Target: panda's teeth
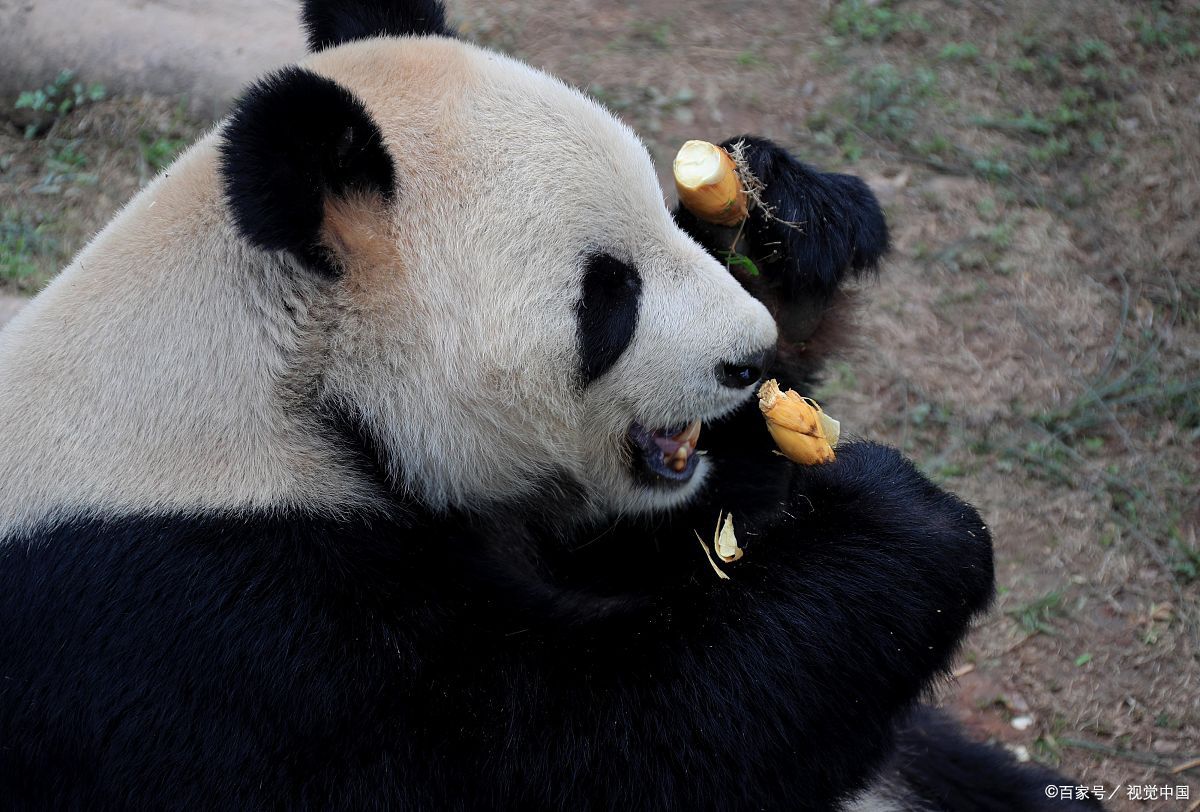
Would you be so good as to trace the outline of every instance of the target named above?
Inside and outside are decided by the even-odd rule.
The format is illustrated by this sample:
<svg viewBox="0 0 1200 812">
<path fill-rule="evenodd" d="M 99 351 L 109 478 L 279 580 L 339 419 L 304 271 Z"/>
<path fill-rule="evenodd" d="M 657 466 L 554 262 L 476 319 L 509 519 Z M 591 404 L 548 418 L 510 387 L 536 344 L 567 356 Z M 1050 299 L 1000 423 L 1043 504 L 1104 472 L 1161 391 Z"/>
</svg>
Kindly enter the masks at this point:
<svg viewBox="0 0 1200 812">
<path fill-rule="evenodd" d="M 697 418 L 688 423 L 679 433 L 670 438 L 684 445 L 690 445 L 694 447 L 700 433 L 701 425 L 701 420 Z"/>
<path fill-rule="evenodd" d="M 690 445 L 685 443 L 678 448 L 672 455 L 664 455 L 663 461 L 677 472 L 681 472 L 686 466 L 690 455 L 693 449 Z"/>
</svg>

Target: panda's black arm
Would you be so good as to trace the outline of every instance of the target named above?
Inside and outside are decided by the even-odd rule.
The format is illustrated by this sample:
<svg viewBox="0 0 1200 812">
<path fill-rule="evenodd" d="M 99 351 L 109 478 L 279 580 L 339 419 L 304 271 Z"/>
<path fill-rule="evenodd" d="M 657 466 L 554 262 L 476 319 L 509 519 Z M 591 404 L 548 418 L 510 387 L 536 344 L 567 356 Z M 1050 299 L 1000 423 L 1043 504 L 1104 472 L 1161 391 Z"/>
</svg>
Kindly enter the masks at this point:
<svg viewBox="0 0 1200 812">
<path fill-rule="evenodd" d="M 669 526 L 638 530 L 625 526 L 578 552 L 579 583 L 602 583 L 605 568 L 642 579 L 642 591 L 589 604 L 568 592 L 556 603 L 549 592 L 531 601 L 525 622 L 516 623 L 492 683 L 510 686 L 502 705 L 538 711 L 518 735 L 541 736 L 551 751 L 574 752 L 593 772 L 611 772 L 610 781 L 670 787 L 666 797 L 712 804 L 714 798 L 753 803 L 781 774 L 800 775 L 808 794 L 795 808 L 830 809 L 836 794 L 865 780 L 889 746 L 893 723 L 947 665 L 972 616 L 987 606 L 993 584 L 989 533 L 973 509 L 930 483 L 893 449 L 858 442 L 841 449 L 836 463 L 814 467 L 787 466 L 782 494 L 772 510 L 737 516 L 737 534 L 747 553 L 740 562 L 722 567 L 731 578 L 721 581 L 704 558 L 693 530 L 710 540 L 716 519 L 705 511 L 679 517 Z M 636 757 L 609 748 L 615 742 L 637 742 L 646 750 Z M 574 687 L 559 699 L 546 686 L 560 682 Z M 553 781 L 553 764 L 538 779 Z M 558 630 L 545 626 L 548 617 L 557 618 Z"/>
<path fill-rule="evenodd" d="M 727 267 L 744 287 L 767 306 L 777 323 L 779 334 L 777 352 L 762 377 L 778 379 L 781 385 L 810 395 L 827 355 L 846 343 L 842 335 L 850 321 L 851 302 L 840 287 L 844 281 L 874 272 L 888 248 L 889 238 L 883 211 L 867 184 L 855 176 L 823 172 L 796 159 L 783 148 L 764 138 L 744 134 L 723 142 L 722 146 L 739 154 L 762 186 L 761 205 L 751 205 L 746 223 L 732 229 L 704 223 L 680 206 L 673 212 L 678 224 Z M 770 507 L 779 497 L 779 483 L 786 481 L 785 462 L 772 454 L 775 448 L 753 398 L 726 419 L 705 425 L 700 444 L 717 463 L 709 476 L 704 502 L 738 514 Z M 731 247 L 752 261 L 752 266 L 729 260 Z"/>
<path fill-rule="evenodd" d="M 701 221 L 680 205 L 672 212 L 678 224 L 735 274 L 752 292 L 768 294 L 768 298 L 788 303 L 817 299 L 827 300 L 846 278 L 873 272 L 890 245 L 887 225 L 879 203 L 867 184 L 858 177 L 821 171 L 796 159 L 788 151 L 765 138 L 744 134 L 721 143 L 722 148 L 739 151 L 748 169 L 762 183 L 761 205 L 751 205 L 747 220 L 738 227 L 720 227 Z M 754 268 L 731 259 L 730 252 L 752 260 Z"/>
<path fill-rule="evenodd" d="M 747 135 L 726 140 L 722 145 L 728 149 L 737 143 L 749 169 L 763 184 L 761 199 L 765 206 L 751 205 L 746 223 L 731 229 L 702 222 L 680 205 L 672 212 L 678 224 L 729 270 L 747 291 L 763 302 L 776 320 L 779 331 L 779 347 L 771 376 L 786 379 L 791 386 L 808 386 L 818 372 L 824 356 L 844 343 L 841 334 L 848 323 L 851 300 L 841 288 L 844 281 L 873 273 L 889 247 L 889 236 L 884 214 L 872 191 L 859 177 L 823 172 L 796 159 L 783 148 L 766 139 Z"/>
</svg>

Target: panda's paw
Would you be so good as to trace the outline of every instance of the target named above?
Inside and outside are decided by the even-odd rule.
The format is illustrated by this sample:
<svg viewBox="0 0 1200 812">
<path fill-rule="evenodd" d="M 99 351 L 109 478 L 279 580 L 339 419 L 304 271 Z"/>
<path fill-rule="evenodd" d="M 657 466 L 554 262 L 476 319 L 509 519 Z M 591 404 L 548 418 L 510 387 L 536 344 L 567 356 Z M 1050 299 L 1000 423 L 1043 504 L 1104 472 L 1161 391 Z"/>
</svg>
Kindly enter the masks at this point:
<svg viewBox="0 0 1200 812">
<path fill-rule="evenodd" d="M 825 359 L 846 343 L 846 333 L 853 329 L 852 291 L 839 290 L 845 280 L 874 273 L 889 245 L 888 230 L 881 207 L 868 185 L 855 176 L 823 172 L 798 160 L 781 147 L 764 138 L 746 135 L 726 140 L 722 146 L 737 153 L 745 166 L 762 183 L 757 202 L 751 204 L 748 218 L 741 226 L 729 228 L 704 222 L 679 205 L 674 212 L 676 222 L 734 275 L 746 290 L 765 304 L 777 322 L 779 334 L 778 353 L 771 374 L 802 386 L 817 379 Z"/>
<path fill-rule="evenodd" d="M 836 461 L 825 465 L 795 466 L 783 521 L 770 533 L 777 540 L 795 539 L 801 545 L 797 553 L 803 558 L 814 554 L 849 557 L 859 561 L 874 560 L 878 573 L 889 573 L 894 586 L 904 583 L 912 585 L 914 606 L 931 595 L 955 598 L 955 613 L 963 622 L 990 605 L 994 587 L 993 550 L 989 528 L 973 507 L 931 482 L 897 449 L 862 441 L 839 444 Z"/>
<path fill-rule="evenodd" d="M 940 501 L 947 494 L 923 476 L 910 460 L 894 447 L 857 439 L 838 443 L 833 463 L 818 465 L 796 465 L 793 491 L 820 496 L 819 503 L 829 509 L 852 508 L 863 503 L 864 499 L 879 505 L 890 504 L 916 506 Z M 888 519 L 893 510 L 884 515 L 875 515 L 876 519 Z"/>
<path fill-rule="evenodd" d="M 809 506 L 815 515 L 835 519 L 844 511 L 851 513 L 860 528 L 892 534 L 948 537 L 963 536 L 966 540 L 978 539 L 978 546 L 991 546 L 988 531 L 975 509 L 929 480 L 911 461 L 895 448 L 864 440 L 852 440 L 838 443 L 835 462 L 822 465 L 797 465 L 791 487 L 794 500 Z"/>
<path fill-rule="evenodd" d="M 738 228 L 725 228 L 702 222 L 684 208 L 676 208 L 676 222 L 719 259 L 751 290 L 786 300 L 828 300 L 846 278 L 874 271 L 889 247 L 888 227 L 877 199 L 866 183 L 856 176 L 823 172 L 794 158 L 788 151 L 765 138 L 746 134 L 725 141 L 720 146 L 737 155 L 761 185 L 757 202 L 751 205 L 748 219 Z"/>
</svg>

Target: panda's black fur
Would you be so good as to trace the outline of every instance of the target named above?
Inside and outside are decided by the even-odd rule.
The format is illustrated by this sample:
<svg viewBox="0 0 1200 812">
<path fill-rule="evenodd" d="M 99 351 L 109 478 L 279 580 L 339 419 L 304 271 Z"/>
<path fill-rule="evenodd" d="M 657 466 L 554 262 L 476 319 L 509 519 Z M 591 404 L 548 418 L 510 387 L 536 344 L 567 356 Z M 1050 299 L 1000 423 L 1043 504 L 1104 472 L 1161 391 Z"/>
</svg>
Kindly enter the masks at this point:
<svg viewBox="0 0 1200 812">
<path fill-rule="evenodd" d="M 932 486 L 892 450 L 856 443 L 827 468 L 768 467 L 779 483 L 768 511 L 724 487 L 721 503 L 736 510 L 749 562 L 737 572 L 741 590 L 724 589 L 695 551 L 688 518 L 654 527 L 595 528 L 598 538 L 544 539 L 519 512 L 488 520 L 427 516 L 412 507 L 341 523 L 314 516 L 178 516 L 70 522 L 38 530 L 36 545 L 11 540 L 0 549 L 5 683 L 3 774 L 13 804 L 115 808 L 264 808 L 279 804 L 320 808 L 703 808 L 726 801 L 825 810 L 887 753 L 892 721 L 946 661 L 969 617 L 986 603 L 992 577 L 986 533 L 970 508 Z"/>
<path fill-rule="evenodd" d="M 397 185 L 394 165 L 382 144 L 382 134 L 359 100 L 335 82 L 297 66 L 283 69 L 248 89 L 232 113 L 222 151 L 226 198 L 243 238 L 269 251 L 289 251 L 310 267 L 333 275 L 337 270 L 319 240 L 326 198 L 372 193 L 385 200 L 391 198 Z"/>
<path fill-rule="evenodd" d="M 440 0 L 407 0 L 403 2 L 361 2 L 347 3 L 340 0 L 306 0 L 304 7 L 304 26 L 307 33 L 310 50 L 319 51 L 345 42 L 379 36 L 431 35 L 452 36 L 453 32 L 446 24 L 445 13 Z"/>
<path fill-rule="evenodd" d="M 821 172 L 797 160 L 767 138 L 745 135 L 725 140 L 720 146 L 743 157 L 746 168 L 762 183 L 762 205 L 753 206 L 745 224 L 737 226 L 745 241 L 742 247 L 757 247 L 750 257 L 761 272 L 778 281 L 786 298 L 812 297 L 827 298 L 833 295 L 847 273 L 859 275 L 875 271 L 889 244 L 888 228 L 872 192 L 860 178 L 842 174 Z M 714 242 L 731 231 L 704 223 L 681 206 L 675 212 L 677 222 L 704 242 Z"/>
<path fill-rule="evenodd" d="M 435 510 L 397 492 L 389 505 L 339 518 L 299 511 L 62 517 L 0 538 L 0 805 L 7 809 L 834 809 L 874 783 L 903 810 L 1067 809 L 1042 797 L 1049 774 L 1017 769 L 1006 755 L 962 740 L 942 718 L 915 709 L 918 698 L 946 668 L 971 620 L 989 604 L 993 587 L 991 537 L 975 509 L 930 483 L 896 451 L 866 442 L 847 442 L 828 466 L 795 466 L 777 455 L 752 402 L 706 432 L 706 448 L 720 463 L 691 507 L 652 517 L 579 525 L 545 513 L 538 498 L 476 510 Z M 288 253 L 324 274 L 339 270 L 318 247 L 323 198 L 356 188 L 386 193 L 404 185 L 372 149 L 370 120 L 352 98 L 295 69 L 256 87 L 236 110 L 223 148 L 227 200 L 246 239 Z M 845 274 L 872 269 L 887 245 L 882 213 L 861 181 L 812 171 L 766 140 L 746 139 L 747 158 L 770 182 L 768 201 L 782 219 L 803 219 L 803 231 L 778 232 L 778 223 L 754 220 L 742 249 L 761 259 L 764 278 L 744 280 L 779 312 L 827 305 Z M 308 23 L 314 49 L 373 34 L 446 33 L 440 4 L 309 2 Z M 694 528 L 715 528 L 719 509 L 734 513 L 746 558 L 736 566 L 736 588 L 717 578 L 697 547 Z M 628 329 L 622 320 L 593 327 L 580 315 L 581 384 L 604 374 Z M 636 274 L 611 256 L 596 259 L 598 296 L 636 300 Z M 353 417 L 335 412 L 321 416 L 368 470 L 378 454 Z M 795 347 L 766 372 L 803 386 L 816 364 Z M 299 92 L 311 109 L 302 119 L 273 113 L 272 99 Z M 693 222 L 692 235 L 719 255 L 716 237 Z M 298 207 L 286 221 L 272 220 L 290 203 Z M 315 158 L 319 171 L 288 164 Z M 381 490 L 392 480 L 375 470 Z"/>
<path fill-rule="evenodd" d="M 600 253 L 588 257 L 585 264 L 581 296 L 576 306 L 578 322 L 578 342 L 580 350 L 580 381 L 585 386 L 605 373 L 613 365 L 630 342 L 636 329 L 641 291 L 641 280 L 635 268 L 611 255 Z"/>
</svg>

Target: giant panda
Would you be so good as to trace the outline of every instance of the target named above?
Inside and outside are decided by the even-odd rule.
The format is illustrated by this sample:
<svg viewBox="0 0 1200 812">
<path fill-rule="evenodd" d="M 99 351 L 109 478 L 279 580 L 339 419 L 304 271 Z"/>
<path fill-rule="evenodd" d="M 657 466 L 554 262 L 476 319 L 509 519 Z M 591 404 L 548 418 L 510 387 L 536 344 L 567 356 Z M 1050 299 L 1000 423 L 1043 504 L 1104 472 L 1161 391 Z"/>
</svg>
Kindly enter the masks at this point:
<svg viewBox="0 0 1200 812">
<path fill-rule="evenodd" d="M 4 809 L 548 809 L 1037 810 L 1072 806 L 1042 798 L 1049 776 L 963 738 L 944 718 L 918 705 L 993 592 L 989 531 L 973 508 L 933 485 L 896 451 L 861 440 L 843 445 L 830 465 L 796 466 L 775 454 L 751 396 L 764 376 L 808 385 L 837 322 L 841 282 L 874 269 L 888 244 L 880 207 L 861 180 L 811 169 L 765 138 L 740 138 L 778 218 L 755 214 L 742 236 L 762 275 L 737 279 L 716 257 L 729 238 L 666 206 L 649 156 L 635 135 L 594 101 L 525 64 L 458 40 L 432 0 L 309 0 L 302 6 L 313 55 L 252 85 L 226 119 L 154 181 L 0 334 L 0 793 Z M 732 512 L 745 556 L 717 578 L 696 539 L 711 535 L 720 512 Z"/>
</svg>

